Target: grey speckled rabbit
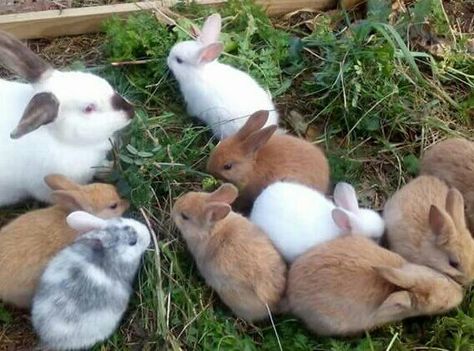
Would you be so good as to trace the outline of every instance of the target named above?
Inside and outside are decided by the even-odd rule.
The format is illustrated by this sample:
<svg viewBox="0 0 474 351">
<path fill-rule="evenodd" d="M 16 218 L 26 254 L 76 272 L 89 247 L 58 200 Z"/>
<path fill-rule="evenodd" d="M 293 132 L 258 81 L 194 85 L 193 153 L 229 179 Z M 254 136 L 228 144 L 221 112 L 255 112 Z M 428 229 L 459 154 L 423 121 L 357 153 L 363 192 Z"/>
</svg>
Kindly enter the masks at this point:
<svg viewBox="0 0 474 351">
<path fill-rule="evenodd" d="M 70 246 L 61 251 L 50 263 L 42 276 L 38 290 L 33 300 L 32 315 L 33 325 L 41 340 L 43 346 L 56 350 L 72 350 L 88 348 L 110 336 L 117 327 L 127 307 L 132 288 L 132 284 L 142 256 L 150 242 L 150 234 L 146 226 L 134 220 L 121 218 L 104 220 L 84 212 L 74 212 L 67 217 L 68 224 L 83 234 Z"/>
</svg>

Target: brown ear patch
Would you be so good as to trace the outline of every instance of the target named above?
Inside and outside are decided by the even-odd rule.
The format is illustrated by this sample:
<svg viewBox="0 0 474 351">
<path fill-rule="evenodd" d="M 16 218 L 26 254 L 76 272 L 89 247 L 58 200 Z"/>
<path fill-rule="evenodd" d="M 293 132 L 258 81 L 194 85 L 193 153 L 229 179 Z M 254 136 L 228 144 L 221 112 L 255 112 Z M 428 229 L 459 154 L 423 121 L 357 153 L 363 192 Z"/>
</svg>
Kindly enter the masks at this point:
<svg viewBox="0 0 474 351">
<path fill-rule="evenodd" d="M 30 82 L 35 82 L 39 80 L 43 74 L 53 68 L 34 53 L 18 40 L 9 34 L 3 31 L 0 31 L 0 62 L 7 68 Z"/>
<path fill-rule="evenodd" d="M 118 111 L 124 111 L 127 115 L 130 120 L 134 117 L 134 108 L 132 104 L 127 101 L 127 100 L 117 93 L 116 93 L 112 96 L 112 99 L 111 103 L 113 108 Z"/>
<path fill-rule="evenodd" d="M 51 93 L 44 92 L 37 94 L 30 100 L 18 125 L 14 131 L 12 131 L 10 135 L 12 139 L 17 139 L 37 129 L 42 126 L 53 122 L 57 117 L 59 110 L 59 102 L 55 96 Z"/>
</svg>

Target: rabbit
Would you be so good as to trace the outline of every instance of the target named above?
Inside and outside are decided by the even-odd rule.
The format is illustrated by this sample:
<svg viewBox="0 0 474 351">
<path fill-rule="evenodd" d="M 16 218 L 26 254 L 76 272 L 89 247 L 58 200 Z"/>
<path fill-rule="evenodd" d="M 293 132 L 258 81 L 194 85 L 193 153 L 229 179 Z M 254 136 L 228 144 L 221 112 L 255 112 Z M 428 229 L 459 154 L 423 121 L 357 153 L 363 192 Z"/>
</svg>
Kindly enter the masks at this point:
<svg viewBox="0 0 474 351">
<path fill-rule="evenodd" d="M 2 153 L 0 160 L 0 206 L 15 204 L 26 198 L 32 197 L 42 202 L 51 202 L 50 190 L 42 180 L 46 175 L 54 173 L 62 174 L 81 184 L 91 181 L 95 171 L 94 167 L 101 166 L 112 146 L 110 139 L 115 133 L 128 125 L 134 114 L 133 106 L 117 93 L 113 89 L 105 80 L 93 74 L 80 72 L 62 72 L 54 69 L 7 32 L 0 31 L 0 63 L 26 80 L 28 84 L 0 79 L 0 105 L 2 109 L 2 116 L 0 126 L 0 149 Z"/>
<path fill-rule="evenodd" d="M 380 215 L 374 211 L 366 209 L 359 209 L 355 190 L 351 185 L 341 182 L 336 185 L 334 193 L 334 199 L 336 203 L 345 207 L 338 207 L 321 193 L 317 191 L 300 184 L 287 182 L 276 182 L 264 189 L 255 202 L 250 215 L 250 220 L 262 229 L 270 238 L 287 262 L 292 262 L 300 255 L 312 247 L 342 235 L 354 232 L 376 239 L 380 238 L 384 232 L 384 222 Z"/>
<path fill-rule="evenodd" d="M 463 298 L 463 289 L 458 283 L 446 276 L 425 266 L 409 263 L 399 255 L 381 247 L 365 237 L 355 234 L 340 237 L 313 248 L 300 257 L 292 264 L 288 274 L 287 303 L 289 309 L 296 316 L 302 319 L 309 329 L 319 335 L 330 336 L 343 336 L 354 335 L 380 326 L 386 323 L 397 321 L 410 317 L 444 313 L 459 305 Z"/>
<path fill-rule="evenodd" d="M 474 240 L 467 228 L 465 219 L 463 198 L 460 192 L 455 188 L 451 188 L 438 178 L 431 176 L 419 176 L 404 186 L 398 191 L 386 202 L 384 210 L 384 217 L 387 229 L 387 239 L 389 248 L 398 253 L 410 262 L 425 265 L 451 277 L 460 283 L 467 285 L 474 279 Z"/>
<path fill-rule="evenodd" d="M 82 211 L 75 211 L 65 219 L 72 228 L 81 233 L 72 244 L 58 253 L 47 266 L 41 277 L 38 289 L 33 299 L 32 312 L 32 325 L 40 338 L 42 346 L 56 350 L 71 350 L 88 348 L 110 336 L 117 327 L 127 307 L 132 290 L 132 285 L 142 257 L 150 242 L 150 233 L 145 225 L 133 219 L 119 218 L 104 220 Z"/>
<path fill-rule="evenodd" d="M 457 188 L 463 195 L 466 207 L 466 214 L 467 220 L 471 233 L 474 233 L 474 142 L 461 138 L 452 138 L 438 143 L 425 152 L 421 160 L 421 174 L 435 176 L 446 182 L 450 186 Z"/>
<path fill-rule="evenodd" d="M 54 255 L 76 239 L 77 233 L 66 224 L 66 216 L 74 210 L 83 210 L 102 218 L 120 217 L 128 208 L 128 202 L 120 197 L 113 185 L 99 183 L 82 186 L 61 175 L 48 175 L 45 179 L 46 184 L 53 190 L 52 197 L 56 205 L 48 208 L 31 211 L 18 217 L 0 230 L 0 300 L 21 308 L 29 308 L 41 275 L 46 265 Z"/>
<path fill-rule="evenodd" d="M 231 66 L 218 62 L 218 58 L 223 50 L 223 44 L 218 41 L 221 28 L 221 18 L 219 14 L 213 14 L 207 18 L 201 31 L 193 27 L 197 39 L 177 43 L 171 50 L 167 59 L 167 63 L 178 83 L 187 106 L 188 114 L 197 118 L 208 125 L 218 139 L 226 138 L 236 133 L 244 124 L 250 114 L 257 110 L 270 110 L 270 115 L 267 125 L 277 125 L 279 118 L 270 94 L 261 87 L 250 75 Z"/>
<path fill-rule="evenodd" d="M 194 257 L 198 268 L 206 283 L 215 290 L 225 304 L 238 316 L 249 322 L 265 319 L 268 315 L 267 308 L 274 312 L 278 312 L 277 308 L 285 289 L 287 268 L 282 258 L 266 235 L 255 225 L 241 215 L 231 211 L 230 204 L 236 199 L 238 192 L 232 184 L 225 184 L 212 193 L 196 192 L 190 192 L 177 199 L 172 210 L 172 216 L 173 220 L 186 242 L 189 250 Z"/>
<path fill-rule="evenodd" d="M 219 142 L 210 155 L 207 164 L 207 171 L 218 178 L 236 185 L 240 190 L 239 198 L 234 206 L 244 212 L 248 211 L 255 199 L 265 187 L 277 181 L 294 181 L 310 187 L 323 193 L 327 192 L 329 184 L 329 167 L 328 162 L 322 150 L 316 146 L 304 140 L 289 135 L 275 134 L 277 127 L 273 125 L 263 128 L 268 119 L 268 111 L 257 111 L 252 115 L 241 129 L 234 135 Z"/>
</svg>

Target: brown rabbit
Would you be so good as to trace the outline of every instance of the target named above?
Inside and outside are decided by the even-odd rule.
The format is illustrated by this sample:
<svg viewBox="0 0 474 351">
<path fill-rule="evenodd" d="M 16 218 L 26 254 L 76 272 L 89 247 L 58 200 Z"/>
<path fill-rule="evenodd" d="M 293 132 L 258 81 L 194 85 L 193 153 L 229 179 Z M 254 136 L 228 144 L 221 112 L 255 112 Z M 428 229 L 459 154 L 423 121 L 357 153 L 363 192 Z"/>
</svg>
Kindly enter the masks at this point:
<svg viewBox="0 0 474 351">
<path fill-rule="evenodd" d="M 249 210 L 254 200 L 266 186 L 279 180 L 294 181 L 311 187 L 324 193 L 328 191 L 329 181 L 329 168 L 327 159 L 321 149 L 306 141 L 289 135 L 281 134 L 274 134 L 277 129 L 274 125 L 263 128 L 268 118 L 268 111 L 259 111 L 254 113 L 237 133 L 221 141 L 212 152 L 208 161 L 207 168 L 208 172 L 219 178 L 236 185 L 240 190 L 239 198 L 234 206 L 239 209 L 245 211 Z"/>
<path fill-rule="evenodd" d="M 317 246 L 298 258 L 291 267 L 288 275 L 287 302 L 292 313 L 301 318 L 312 332 L 322 335 L 342 336 L 355 334 L 372 329 L 387 323 L 414 316 L 444 313 L 460 304 L 464 295 L 461 286 L 448 277 L 427 267 L 406 262 L 402 257 L 379 246 L 369 239 L 360 235 L 347 235 Z"/>
<path fill-rule="evenodd" d="M 238 194 L 237 188 L 230 184 L 224 184 L 213 193 L 191 192 L 184 195 L 177 200 L 172 211 L 172 217 L 176 225 L 181 232 L 191 253 L 194 257 L 199 270 L 209 286 L 215 290 L 226 305 L 238 316 L 250 322 L 268 317 L 267 307 L 274 311 L 284 292 L 286 281 L 286 266 L 282 258 L 272 244 L 270 240 L 258 227 L 242 216 L 232 211 L 230 205 L 236 198 Z"/>
<path fill-rule="evenodd" d="M 32 298 L 40 277 L 46 265 L 55 254 L 73 241 L 78 234 L 66 224 L 66 216 L 75 210 L 82 210 L 88 212 L 104 219 L 121 216 L 128 207 L 128 202 L 121 199 L 113 185 L 96 183 L 82 186 L 61 175 L 49 175 L 44 178 L 46 183 L 53 191 L 52 196 L 53 201 L 56 205 L 48 208 L 32 211 L 22 215 L 5 226 L 0 231 L 0 300 L 21 308 L 26 308 L 30 306 Z"/>
<path fill-rule="evenodd" d="M 454 279 L 463 284 L 469 284 L 474 278 L 474 240 L 466 226 L 463 197 L 457 189 L 448 187 L 444 182 L 435 177 L 429 176 L 420 176 L 407 184 L 397 192 L 386 202 L 384 210 L 389 248 L 398 253 L 411 262 L 428 266 Z"/>
<path fill-rule="evenodd" d="M 466 208 L 466 214 L 468 225 L 472 234 L 474 234 L 474 143 L 465 139 L 459 138 L 453 138 L 438 143 L 426 151 L 421 161 L 421 174 L 436 176 L 444 181 L 450 186 L 457 188 L 464 197 Z"/>
</svg>

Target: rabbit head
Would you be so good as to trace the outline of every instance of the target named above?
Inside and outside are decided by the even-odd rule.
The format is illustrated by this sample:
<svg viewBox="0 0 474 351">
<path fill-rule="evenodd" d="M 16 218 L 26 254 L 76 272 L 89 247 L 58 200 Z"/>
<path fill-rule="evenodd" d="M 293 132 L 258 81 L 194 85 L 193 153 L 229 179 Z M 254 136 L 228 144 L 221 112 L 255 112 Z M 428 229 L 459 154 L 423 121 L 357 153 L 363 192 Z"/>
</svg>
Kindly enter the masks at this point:
<svg viewBox="0 0 474 351">
<path fill-rule="evenodd" d="M 269 140 L 277 130 L 277 126 L 273 125 L 263 128 L 268 119 L 269 112 L 264 110 L 256 112 L 250 116 L 242 128 L 235 134 L 225 139 L 220 141 L 210 155 L 207 165 L 207 171 L 213 175 L 228 182 L 232 183 L 240 189 L 244 188 L 250 181 L 254 175 L 257 153 Z"/>
<path fill-rule="evenodd" d="M 445 208 L 441 209 L 433 204 L 430 208 L 428 221 L 431 230 L 435 238 L 435 244 L 445 255 L 446 257 L 437 259 L 432 266 L 437 270 L 454 278 L 460 282 L 465 284 L 471 282 L 474 278 L 474 240 L 467 228 L 464 209 L 464 201 L 460 192 L 455 188 L 450 188 L 447 194 Z"/>
<path fill-rule="evenodd" d="M 128 209 L 129 205 L 128 201 L 122 199 L 113 185 L 102 183 L 95 183 L 87 185 L 80 185 L 64 176 L 57 174 L 52 174 L 45 177 L 44 181 L 53 191 L 51 196 L 54 203 L 70 211 L 84 211 L 104 219 L 119 217 Z"/>
<path fill-rule="evenodd" d="M 238 195 L 237 189 L 231 184 L 224 184 L 212 193 L 196 192 L 190 192 L 180 197 L 176 202 L 172 210 L 172 217 L 176 225 L 186 239 L 198 239 L 208 234 L 217 222 L 225 218 L 231 212 L 231 208 L 230 204 L 235 201 Z"/>
<path fill-rule="evenodd" d="M 54 69 L 16 39 L 7 33 L 0 31 L 0 60 L 4 66 L 32 84 L 33 92 L 32 97 L 27 105 L 15 130 L 11 132 L 11 137 L 16 140 L 41 127 L 45 129 L 61 142 L 76 145 L 81 145 L 85 143 L 97 143 L 107 141 L 114 133 L 129 124 L 134 114 L 134 110 L 131 104 L 118 94 L 114 90 L 107 81 L 93 74 L 80 72 L 62 72 Z"/>
<path fill-rule="evenodd" d="M 219 14 L 213 14 L 207 18 L 203 26 L 202 31 L 192 26 L 192 31 L 196 39 L 182 42 L 175 45 L 171 50 L 167 59 L 168 66 L 178 81 L 185 79 L 189 79 L 191 72 L 201 67 L 214 61 L 219 57 L 223 50 L 223 44 L 218 42 L 221 29 L 221 18 Z"/>
<path fill-rule="evenodd" d="M 392 316 L 398 319 L 418 315 L 431 315 L 446 312 L 460 304 L 463 298 L 463 291 L 461 286 L 442 274 L 425 266 L 406 263 L 406 264 L 399 268 L 389 267 L 374 267 L 374 269 L 381 278 L 394 285 L 397 290 L 388 296 L 377 310 L 377 317 L 381 320 L 393 320 Z"/>
<path fill-rule="evenodd" d="M 150 233 L 147 227 L 143 224 L 135 220 L 126 218 L 117 218 L 106 220 L 100 218 L 83 211 L 77 211 L 71 213 L 66 219 L 68 225 L 73 229 L 83 234 L 78 237 L 75 241 L 80 241 L 92 246 L 98 250 L 106 250 L 110 252 L 120 260 L 126 262 L 136 262 L 150 244 Z"/>
<path fill-rule="evenodd" d="M 332 212 L 332 216 L 335 223 L 342 229 L 347 232 L 356 233 L 361 234 L 376 239 L 380 238 L 383 235 L 385 227 L 384 221 L 378 213 L 372 210 L 366 209 L 360 209 L 358 205 L 357 196 L 354 188 L 348 183 L 341 182 L 336 185 L 334 192 L 334 201 L 337 207 Z"/>
</svg>

